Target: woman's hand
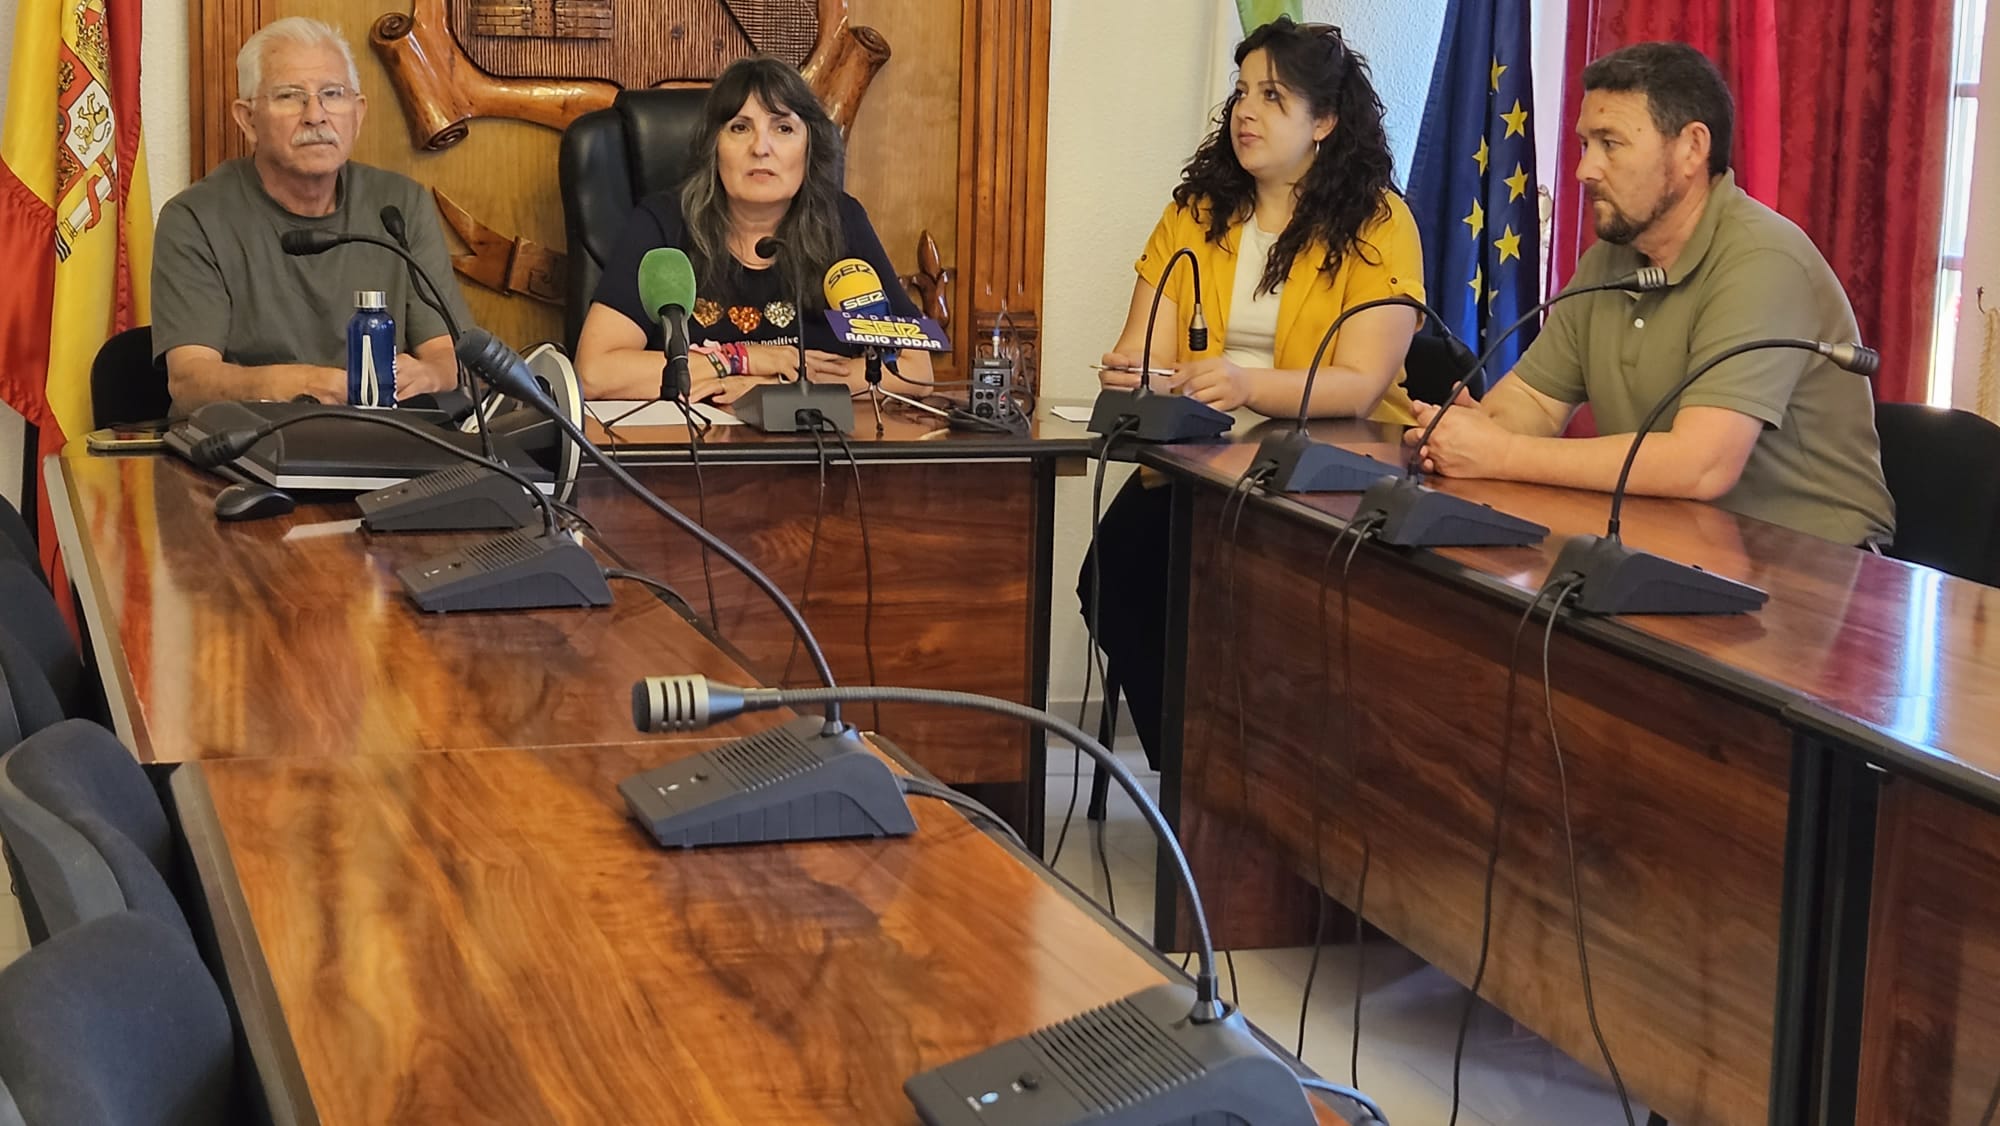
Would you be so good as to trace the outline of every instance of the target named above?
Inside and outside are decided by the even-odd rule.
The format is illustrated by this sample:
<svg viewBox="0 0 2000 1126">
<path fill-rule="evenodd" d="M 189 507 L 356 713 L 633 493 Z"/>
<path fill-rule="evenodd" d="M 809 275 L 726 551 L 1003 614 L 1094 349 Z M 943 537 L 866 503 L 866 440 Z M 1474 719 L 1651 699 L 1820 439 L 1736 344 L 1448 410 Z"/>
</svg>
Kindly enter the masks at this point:
<svg viewBox="0 0 2000 1126">
<path fill-rule="evenodd" d="M 1099 373 L 1100 383 L 1104 388 L 1128 390 L 1140 387 L 1142 380 L 1139 357 L 1113 351 L 1102 354 L 1100 362 L 1105 369 Z M 1155 363 L 1155 386 L 1165 385 L 1161 372 L 1172 373 L 1175 369 L 1170 365 L 1162 365 Z"/>
<path fill-rule="evenodd" d="M 798 350 L 795 346 L 754 343 L 745 344 L 748 376 L 797 378 L 798 366 Z"/>
<path fill-rule="evenodd" d="M 1226 356 L 1212 356 L 1189 361 L 1179 367 L 1171 385 L 1176 391 L 1221 411 L 1232 411 L 1244 406 L 1249 399 L 1252 389 L 1248 372 Z"/>
<path fill-rule="evenodd" d="M 810 350 L 806 353 L 807 365 L 807 378 L 816 383 L 836 383 L 845 385 L 852 391 L 865 385 L 865 361 L 860 358 L 851 358 L 816 350 Z"/>
<path fill-rule="evenodd" d="M 754 386 L 777 382 L 777 378 L 745 375 L 727 375 L 696 378 L 692 383 L 689 396 L 691 402 L 707 401 L 726 406 L 732 403 Z"/>
</svg>

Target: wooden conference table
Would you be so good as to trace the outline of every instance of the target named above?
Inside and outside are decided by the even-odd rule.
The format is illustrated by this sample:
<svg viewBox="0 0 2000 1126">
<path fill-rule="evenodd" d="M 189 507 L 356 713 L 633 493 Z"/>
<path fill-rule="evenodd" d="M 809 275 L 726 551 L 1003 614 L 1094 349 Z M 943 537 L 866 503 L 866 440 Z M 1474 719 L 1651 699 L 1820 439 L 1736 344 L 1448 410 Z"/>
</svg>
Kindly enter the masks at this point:
<svg viewBox="0 0 2000 1126">
<path fill-rule="evenodd" d="M 1566 612 L 1555 630 L 1548 664 L 1580 874 L 1595 1000 L 1605 1035 L 1632 1094 L 1679 1126 L 1805 1122 L 1979 1126 L 2000 1072 L 2000 636 L 2000 591 L 1688 502 L 1632 498 L 1623 514 L 1626 543 L 1768 589 L 1762 612 L 1728 617 L 1588 619 Z M 1512 723 L 1504 722 L 1511 639 L 1568 535 L 1604 530 L 1603 495 L 1499 482 L 1432 482 L 1552 528 L 1542 546 L 1411 551 L 1364 545 L 1342 581 L 1355 494 L 1250 498 L 1237 520 L 1229 498 L 1262 432 L 1219 443 L 1148 448 L 1137 455 L 1176 487 L 1169 637 L 1206 639 L 1171 652 L 1164 801 L 1186 841 L 1223 945 L 1309 943 L 1319 888 L 1462 982 L 1471 981 L 1480 947 L 1482 894 L 1506 733 L 1513 735 L 1508 801 L 1483 996 L 1578 1060 L 1600 1066 L 1584 1009 L 1572 925 L 1559 774 L 1543 697 L 1541 614 L 1522 636 Z M 1318 436 L 1385 459 L 1397 456 L 1395 427 L 1316 423 Z M 1185 931 L 1171 886 L 1163 884 L 1158 932 L 1170 949 Z"/>
<path fill-rule="evenodd" d="M 220 525 L 208 507 L 220 483 L 163 458 L 95 458 L 73 452 L 50 462 L 50 494 L 121 734 L 146 762 L 172 764 L 170 792 L 189 845 L 210 942 L 278 1122 L 914 1123 L 900 1086 L 909 1075 L 1180 974 L 1037 864 L 944 808 L 918 803 L 918 834 L 905 839 L 666 853 L 627 820 L 614 783 L 633 771 L 710 746 L 739 725 L 683 740 L 640 740 L 631 730 L 627 695 L 632 677 L 675 668 L 745 679 L 736 658 L 652 593 L 620 584 L 606 609 L 427 616 L 406 605 L 392 573 L 460 537 L 366 535 L 350 524 L 351 505 L 316 505 L 265 523 Z"/>
<path fill-rule="evenodd" d="M 694 473 L 684 426 L 592 423 L 595 433 L 646 485 L 748 556 L 801 604 L 839 681 L 971 691 L 1042 707 L 1046 702 L 1055 477 L 1080 468 L 1092 442 L 1084 428 L 1042 411 L 1026 437 L 948 429 L 934 416 L 887 403 L 880 435 L 867 401 L 856 401 L 856 427 L 848 439 L 859 475 L 837 442 L 804 434 L 765 434 L 746 426 L 713 426 L 700 446 L 700 473 Z M 966 790 L 1002 813 L 1038 848 L 1043 823 L 1043 738 L 997 716 L 882 704 L 879 728 L 943 781 Z M 669 581 L 707 618 L 710 614 L 700 552 L 692 540 L 637 503 L 606 475 L 591 468 L 580 478 L 578 505 L 634 567 Z M 712 557 L 715 626 L 765 682 L 803 688 L 817 683 L 785 624 L 749 582 Z M 613 422 L 620 416 L 595 403 L 593 415 Z M 815 561 L 815 515 L 822 517 Z"/>
</svg>

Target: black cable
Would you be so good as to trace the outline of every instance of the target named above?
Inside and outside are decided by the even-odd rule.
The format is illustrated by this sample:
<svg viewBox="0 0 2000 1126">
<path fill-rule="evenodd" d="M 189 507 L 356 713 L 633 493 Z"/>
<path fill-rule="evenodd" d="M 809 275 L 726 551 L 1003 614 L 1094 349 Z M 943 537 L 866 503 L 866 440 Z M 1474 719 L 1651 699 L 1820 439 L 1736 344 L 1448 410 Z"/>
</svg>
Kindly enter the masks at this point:
<svg viewBox="0 0 2000 1126">
<path fill-rule="evenodd" d="M 1980 1121 L 1979 1126 L 1993 1126 L 1997 1112 L 2000 1113 L 2000 1085 L 1996 1085 Z"/>
<path fill-rule="evenodd" d="M 1233 952 L 1225 949 L 1221 952 L 1228 970 L 1231 994 L 1231 1008 L 1240 1011 L 1240 989 L 1236 970 L 1233 963 Z"/>
<path fill-rule="evenodd" d="M 1097 822 L 1091 828 L 1095 849 L 1104 881 L 1107 912 L 1116 919 L 1117 913 L 1112 878 L 1105 839 L 1106 826 L 1104 822 Z"/>
<path fill-rule="evenodd" d="M 1228 548 L 1223 631 L 1228 640 L 1235 715 L 1240 806 L 1244 816 L 1238 819 L 1238 837 L 1245 831 L 1250 801 L 1248 789 L 1249 753 L 1245 713 L 1239 621 L 1236 610 L 1236 576 L 1240 553 L 1237 549 L 1242 514 L 1254 489 L 1271 473 L 1253 464 L 1233 484 L 1230 497 L 1225 499 L 1220 516 L 1215 551 L 1225 542 Z M 1224 885 L 1233 885 L 1237 861 L 1244 849 L 1232 849 L 1224 864 Z M 1238 1004 L 1239 997 L 1234 968 L 1231 961 L 1232 1004 Z M 1225 522 L 1228 526 L 1226 537 L 1219 527 Z M 1236 507 L 1232 518 L 1230 507 L 1233 502 Z"/>
<path fill-rule="evenodd" d="M 700 448 L 703 435 L 697 426 L 692 403 L 683 395 L 672 400 L 682 412 L 688 436 L 690 460 L 697 492 L 697 519 L 705 528 L 708 524 L 705 483 L 700 456 Z M 700 557 L 710 626 L 719 632 L 722 628 L 718 613 L 709 550 L 705 544 L 700 546 Z"/>
<path fill-rule="evenodd" d="M 880 683 L 876 665 L 872 631 L 875 609 L 874 576 L 870 531 L 865 511 L 862 483 L 857 459 L 846 434 L 829 423 L 825 427 L 839 443 L 850 465 L 854 487 L 854 496 L 862 547 L 865 595 L 863 628 L 864 658 L 869 683 Z M 880 703 L 871 704 L 874 730 L 881 732 Z"/>
<path fill-rule="evenodd" d="M 1600 1025 L 1596 1010 L 1587 950 L 1585 921 L 1570 809 L 1566 768 L 1555 718 L 1552 684 L 1550 678 L 1550 656 L 1554 626 L 1564 603 L 1581 588 L 1583 580 L 1577 575 L 1561 580 L 1545 629 L 1542 658 L 1545 709 L 1558 776 L 1561 816 L 1566 852 L 1575 941 L 1587 1018 L 1597 1047 L 1620 1101 L 1627 1126 L 1637 1126 L 1626 1088 Z"/>
<path fill-rule="evenodd" d="M 1463 1055 L 1471 1018 L 1487 968 L 1490 953 L 1494 889 L 1500 858 L 1508 796 L 1514 736 L 1513 712 L 1517 691 L 1519 649 L 1526 627 L 1548 592 L 1546 586 L 1532 598 L 1518 622 L 1510 646 L 1507 686 L 1503 710 L 1499 782 L 1494 804 L 1493 827 L 1488 851 L 1482 903 L 1481 934 L 1475 972 L 1463 1003 L 1453 1056 L 1452 1071 L 1452 1103 L 1448 1126 L 1456 1126 L 1461 1103 Z"/>
<path fill-rule="evenodd" d="M 1101 549 L 1098 541 L 1101 528 L 1103 485 L 1111 447 L 1117 438 L 1137 426 L 1137 419 L 1119 419 L 1101 438 L 1095 451 L 1097 463 L 1092 492 L 1091 544 L 1089 554 L 1091 596 L 1086 614 L 1086 677 L 1078 712 L 1077 727 L 1082 728 L 1086 721 L 1094 671 L 1106 684 L 1102 655 L 1098 642 L 1101 607 Z M 1073 749 L 1073 762 L 1071 791 L 1055 847 L 1048 859 L 1048 865 L 1053 870 L 1058 862 L 1073 820 L 1079 789 L 1082 758 L 1082 751 Z"/>
<path fill-rule="evenodd" d="M 1299 1077 L 1300 1084 L 1304 1087 L 1338 1096 L 1359 1105 L 1374 1121 L 1370 1126 L 1389 1126 L 1389 1120 L 1379 1104 L 1356 1088 L 1340 1085 L 1315 1077 Z"/>
<path fill-rule="evenodd" d="M 816 564 L 826 503 L 828 460 L 829 456 L 819 428 L 815 426 L 807 431 L 811 436 L 816 450 L 819 476 L 815 512 L 809 542 L 809 550 L 797 604 L 803 616 L 809 605 L 811 586 Z M 799 647 L 799 639 L 795 634 L 788 652 L 787 659 L 778 682 L 780 686 L 788 686 L 793 665 Z"/>
<path fill-rule="evenodd" d="M 983 822 L 999 830 L 1010 841 L 1025 853 L 1030 852 L 1017 831 L 994 811 L 966 795 L 952 789 L 910 776 L 901 776 L 898 780 L 904 794 L 937 800 L 953 806 L 972 819 Z"/>
<path fill-rule="evenodd" d="M 1350 533 L 1354 536 L 1341 571 L 1343 617 L 1342 648 L 1346 677 L 1343 691 L 1345 723 L 1344 728 L 1349 763 L 1347 796 L 1351 801 L 1358 792 L 1358 749 L 1353 738 L 1351 657 L 1347 581 L 1356 553 L 1380 521 L 1351 522 L 1340 530 L 1321 562 L 1318 607 L 1318 635 L 1321 640 L 1321 678 L 1325 690 L 1321 693 L 1320 741 L 1323 746 L 1330 742 L 1332 686 L 1331 630 L 1327 620 L 1328 571 Z M 1301 999 L 1296 1054 L 1302 1058 L 1310 1000 L 1324 946 L 1328 907 L 1322 838 L 1324 833 L 1321 754 L 1310 755 L 1315 888 L 1320 892 L 1315 914 L 1313 950 Z M 1350 1062 L 1354 1082 L 1358 1087 L 1359 983 L 1361 968 L 1357 968 L 1357 1000 L 1352 1041 L 1356 1046 Z M 1364 832 L 1360 891 L 1353 911 L 1360 920 L 1369 860 L 1367 840 Z"/>
<path fill-rule="evenodd" d="M 1351 800 L 1361 800 L 1360 749 L 1354 726 L 1355 703 L 1352 645 L 1351 566 L 1361 544 L 1381 526 L 1382 518 L 1373 517 L 1363 522 L 1343 564 L 1340 589 L 1342 621 L 1343 706 L 1344 732 L 1348 755 L 1348 793 Z M 1364 827 L 1361 833 L 1362 854 L 1353 909 L 1354 977 L 1350 1032 L 1350 1082 L 1360 1087 L 1359 1070 L 1363 997 L 1366 972 L 1365 918 L 1368 877 L 1372 867 L 1372 840 Z"/>
<path fill-rule="evenodd" d="M 632 581 L 650 588 L 683 606 L 687 605 L 685 598 L 670 584 L 639 572 L 622 568 L 607 568 L 604 573 L 607 579 Z"/>
</svg>

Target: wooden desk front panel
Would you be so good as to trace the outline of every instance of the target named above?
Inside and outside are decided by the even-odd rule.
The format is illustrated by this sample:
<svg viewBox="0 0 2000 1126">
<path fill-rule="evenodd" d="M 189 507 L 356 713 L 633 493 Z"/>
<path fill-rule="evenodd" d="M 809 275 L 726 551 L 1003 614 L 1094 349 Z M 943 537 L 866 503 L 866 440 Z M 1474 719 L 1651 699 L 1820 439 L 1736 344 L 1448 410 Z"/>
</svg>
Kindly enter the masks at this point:
<svg viewBox="0 0 2000 1126">
<path fill-rule="evenodd" d="M 838 463 L 826 475 L 825 509 L 809 593 L 804 587 L 820 478 L 816 463 L 802 464 L 703 464 L 707 510 L 704 518 L 692 468 L 659 464 L 634 470 L 643 482 L 747 556 L 803 607 L 839 682 L 953 689 L 1028 703 L 1039 701 L 1048 597 L 1036 548 L 1050 494 L 1044 466 L 1031 461 L 862 462 L 862 495 L 857 499 L 852 469 Z M 879 728 L 936 776 L 951 784 L 1029 782 L 1031 735 L 1004 718 L 963 711 L 883 705 Z M 699 546 L 600 474 L 591 473 L 579 485 L 580 507 L 633 566 L 673 584 L 703 616 L 708 610 Z M 766 683 L 815 688 L 818 682 L 784 619 L 762 594 L 718 557 L 710 556 L 718 629 Z M 869 614 L 860 515 L 864 508 L 873 567 L 872 670 L 868 660 Z M 873 708 L 851 707 L 850 719 L 873 727 Z"/>
<path fill-rule="evenodd" d="M 99 660 L 126 738 L 143 762 L 262 755 L 334 755 L 430 749 L 629 742 L 634 739 L 628 692 L 633 679 L 664 671 L 698 671 L 738 681 L 745 671 L 652 593 L 627 583 L 614 584 L 614 605 L 596 609 L 425 614 L 411 606 L 394 571 L 468 543 L 485 533 L 372 535 L 357 528 L 353 504 L 309 505 L 288 516 L 238 525 L 216 521 L 211 502 L 221 483 L 179 462 L 161 458 L 64 457 L 56 468 L 77 533 L 71 567 L 93 617 Z M 722 736 L 756 730 L 769 719 L 749 717 L 711 731 Z"/>
<path fill-rule="evenodd" d="M 1880 801 L 1856 1122 L 1877 1126 L 1986 1126 L 1985 1114 L 2000 1084 L 2000 818 L 1914 780 L 1886 779 Z"/>
<path fill-rule="evenodd" d="M 1365 918 L 1462 982 L 1471 981 L 1479 944 L 1482 888 L 1500 768 L 1508 653 L 1519 610 L 1447 585 L 1376 547 L 1360 551 L 1351 576 L 1354 742 L 1342 738 L 1339 563 L 1334 562 L 1322 629 L 1320 580 L 1332 533 L 1251 507 L 1234 552 L 1214 535 L 1224 493 L 1198 486 L 1196 502 L 1189 655 L 1181 819 L 1223 944 L 1310 941 L 1302 902 L 1282 885 L 1323 865 L 1325 891 L 1354 907 L 1364 839 L 1370 848 Z M 1552 666 L 1599 1013 L 1615 1058 L 1635 1096 L 1685 1126 L 1762 1123 L 1768 1098 L 1790 745 L 1778 720 L 1557 631 Z M 1522 638 L 1509 803 L 1484 996 L 1577 1059 L 1600 1067 L 1580 994 L 1554 757 L 1542 703 L 1540 616 Z"/>
<path fill-rule="evenodd" d="M 224 936 L 252 934 L 275 1000 L 255 1016 L 284 1036 L 305 1081 L 320 1122 L 624 1122 L 721 1124 L 916 1123 L 900 1085 L 908 1076 L 1166 979 L 1162 971 L 1052 884 L 945 807 L 918 802 L 919 834 L 902 840 L 661 851 L 626 818 L 615 782 L 657 760 L 655 753 L 610 749 L 204 763 L 177 776 L 174 790 L 192 835 L 221 840 L 202 876 L 242 889 L 217 924 Z"/>
</svg>

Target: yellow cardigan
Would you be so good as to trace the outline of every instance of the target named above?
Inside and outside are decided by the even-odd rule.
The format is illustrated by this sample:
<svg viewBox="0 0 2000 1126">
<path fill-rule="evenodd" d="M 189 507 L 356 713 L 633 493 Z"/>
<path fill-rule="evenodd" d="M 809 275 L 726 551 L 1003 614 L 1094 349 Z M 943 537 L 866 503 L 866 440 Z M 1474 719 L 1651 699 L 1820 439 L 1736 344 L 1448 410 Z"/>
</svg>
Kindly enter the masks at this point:
<svg viewBox="0 0 2000 1126">
<path fill-rule="evenodd" d="M 1422 248 L 1416 222 L 1400 195 L 1384 193 L 1389 215 L 1371 220 L 1361 231 L 1361 248 L 1345 255 L 1331 279 L 1323 273 L 1324 245 L 1314 241 L 1295 259 L 1280 296 L 1274 351 L 1274 367 L 1283 370 L 1307 369 L 1320 339 L 1342 310 L 1362 302 L 1398 294 L 1424 299 Z M 1220 355 L 1226 345 L 1228 321 L 1238 259 L 1241 224 L 1233 225 L 1218 244 L 1207 241 L 1205 227 L 1194 210 L 1170 202 L 1135 266 L 1140 277 L 1157 290 L 1165 264 L 1179 247 L 1190 248 L 1200 269 L 1204 314 L 1210 329 L 1208 350 L 1196 356 Z M 1399 374 L 1368 418 L 1411 426 L 1416 420 Z M 1176 303 L 1182 351 L 1192 310 L 1193 274 L 1184 264 L 1175 269 L 1166 296 Z M 1339 345 L 1337 335 L 1325 354 L 1330 358 Z M 1261 272 L 1262 262 L 1246 265 Z"/>
</svg>

